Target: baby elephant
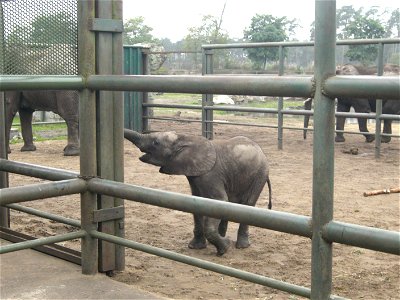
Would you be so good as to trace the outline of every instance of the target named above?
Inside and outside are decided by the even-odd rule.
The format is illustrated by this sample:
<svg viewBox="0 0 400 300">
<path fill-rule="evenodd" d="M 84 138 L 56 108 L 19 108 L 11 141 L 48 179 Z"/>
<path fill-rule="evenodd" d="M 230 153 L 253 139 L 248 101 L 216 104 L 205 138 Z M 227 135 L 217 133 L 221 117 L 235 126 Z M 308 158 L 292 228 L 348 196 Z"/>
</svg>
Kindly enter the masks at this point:
<svg viewBox="0 0 400 300">
<path fill-rule="evenodd" d="M 269 192 L 269 201 L 268 208 L 271 209 L 271 187 L 267 160 L 259 145 L 247 138 L 241 136 L 232 138 L 228 140 L 208 140 L 204 137 L 179 134 L 172 132 L 159 132 L 147 134 L 142 134 L 126 129 L 123 136 L 130 141 L 146 154 L 139 158 L 143 162 L 161 167 L 159 172 L 167 174 L 186 175 L 193 195 L 247 205 L 254 206 L 267 181 Z M 227 252 L 230 245 L 229 239 L 225 237 L 228 222 L 226 221 L 194 214 L 194 237 L 189 244 L 189 248 L 196 249 L 206 248 L 206 239 L 217 248 L 217 255 L 220 256 Z M 250 246 L 248 224 L 240 224 L 238 231 L 236 248 L 246 248 Z"/>
</svg>

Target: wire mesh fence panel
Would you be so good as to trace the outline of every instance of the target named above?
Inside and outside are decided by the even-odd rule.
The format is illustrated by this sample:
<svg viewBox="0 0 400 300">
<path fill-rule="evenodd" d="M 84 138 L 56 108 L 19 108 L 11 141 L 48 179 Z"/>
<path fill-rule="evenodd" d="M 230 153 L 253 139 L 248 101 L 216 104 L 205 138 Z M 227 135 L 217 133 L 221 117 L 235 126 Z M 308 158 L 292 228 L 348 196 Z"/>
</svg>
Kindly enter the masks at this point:
<svg viewBox="0 0 400 300">
<path fill-rule="evenodd" d="M 2 74 L 19 75 L 76 75 L 78 71 L 77 44 L 77 0 L 41 0 L 39 4 L 37 0 L 0 0 L 0 33 L 0 70 Z"/>
</svg>

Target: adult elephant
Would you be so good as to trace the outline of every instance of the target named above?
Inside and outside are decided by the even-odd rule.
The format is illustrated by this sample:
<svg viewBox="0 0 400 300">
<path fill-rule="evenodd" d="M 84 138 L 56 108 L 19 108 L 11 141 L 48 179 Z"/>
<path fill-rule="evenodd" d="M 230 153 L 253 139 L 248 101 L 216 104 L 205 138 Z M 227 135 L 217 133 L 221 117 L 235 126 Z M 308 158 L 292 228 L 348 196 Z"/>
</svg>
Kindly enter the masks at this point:
<svg viewBox="0 0 400 300">
<path fill-rule="evenodd" d="M 123 135 L 145 154 L 139 158 L 143 162 L 161 167 L 160 172 L 165 174 L 186 175 L 193 195 L 251 206 L 255 205 L 266 182 L 269 189 L 269 201 L 268 208 L 272 208 L 271 197 L 271 187 L 267 159 L 260 147 L 256 143 L 245 137 L 236 137 L 226 140 L 215 140 L 211 141 L 203 137 L 180 134 L 173 132 L 159 132 L 147 134 L 140 134 L 125 128 Z M 228 221 L 194 214 L 194 236 L 188 246 L 193 249 L 201 249 L 206 247 L 206 240 L 215 246 L 217 250 L 217 255 L 221 256 L 227 251 L 230 245 L 229 239 L 225 237 Z M 249 233 L 247 224 L 240 224 L 237 235 L 236 248 L 249 248 Z"/>
<path fill-rule="evenodd" d="M 376 103 L 375 99 L 369 99 L 345 97 L 341 97 L 337 99 L 337 112 L 349 112 L 352 106 L 356 113 L 365 113 L 376 112 Z M 371 75 L 376 74 L 376 68 L 369 68 L 348 64 L 338 68 L 336 72 L 337 75 Z M 400 114 L 400 101 L 394 100 L 382 100 L 382 114 Z M 375 139 L 374 135 L 368 133 L 367 122 L 367 118 L 358 118 L 358 123 L 360 132 L 365 132 L 366 142 L 371 142 Z M 390 64 L 384 65 L 384 75 L 399 75 L 399 66 Z M 336 119 L 336 131 L 343 131 L 346 117 L 338 117 Z M 384 120 L 383 133 L 390 134 L 392 133 L 392 120 Z M 345 140 L 342 132 L 336 132 L 335 142 L 344 142 Z M 304 104 L 305 109 L 310 110 L 312 99 L 307 99 Z M 381 141 L 385 143 L 390 142 L 391 138 L 390 136 L 382 136 Z M 304 128 L 308 128 L 309 116 L 305 116 L 304 121 Z M 305 129 L 303 136 L 305 140 L 307 129 Z"/>
<path fill-rule="evenodd" d="M 37 110 L 42 111 L 51 111 L 59 115 L 64 119 L 67 125 L 68 137 L 68 141 L 67 145 L 64 149 L 64 156 L 75 156 L 79 155 L 79 136 L 78 129 L 79 115 L 78 111 L 79 103 L 79 96 L 77 91 L 59 90 L 49 90 L 41 91 L 10 91 L 5 93 L 6 105 L 6 139 L 8 152 L 10 153 L 9 142 L 9 137 L 13 119 L 18 111 L 20 117 L 21 127 L 24 144 L 20 151 L 35 151 L 36 147 L 33 142 L 32 123 L 33 112 Z"/>
</svg>

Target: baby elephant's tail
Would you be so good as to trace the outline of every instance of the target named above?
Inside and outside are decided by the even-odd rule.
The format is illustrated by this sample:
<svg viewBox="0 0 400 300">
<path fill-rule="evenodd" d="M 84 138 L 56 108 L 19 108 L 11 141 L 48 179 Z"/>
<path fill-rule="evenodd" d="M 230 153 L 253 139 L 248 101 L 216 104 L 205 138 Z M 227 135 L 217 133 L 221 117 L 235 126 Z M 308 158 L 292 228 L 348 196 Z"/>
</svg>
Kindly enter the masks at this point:
<svg viewBox="0 0 400 300">
<path fill-rule="evenodd" d="M 267 181 L 269 192 L 269 196 L 268 209 L 271 209 L 272 207 L 272 193 L 271 184 L 269 179 L 268 177 Z"/>
</svg>

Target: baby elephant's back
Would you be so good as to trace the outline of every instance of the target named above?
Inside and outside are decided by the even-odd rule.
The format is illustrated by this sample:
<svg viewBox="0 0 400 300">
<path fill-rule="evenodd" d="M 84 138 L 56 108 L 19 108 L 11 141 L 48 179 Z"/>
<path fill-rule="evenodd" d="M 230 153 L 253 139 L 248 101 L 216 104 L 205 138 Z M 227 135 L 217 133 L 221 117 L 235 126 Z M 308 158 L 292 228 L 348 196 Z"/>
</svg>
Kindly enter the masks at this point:
<svg viewBox="0 0 400 300">
<path fill-rule="evenodd" d="M 216 145 L 219 149 L 217 152 L 219 158 L 224 166 L 223 166 L 236 174 L 241 176 L 243 180 L 247 177 L 251 177 L 262 172 L 268 173 L 268 166 L 267 159 L 265 155 L 258 144 L 246 137 L 240 136 L 223 141 L 215 141 Z"/>
</svg>

